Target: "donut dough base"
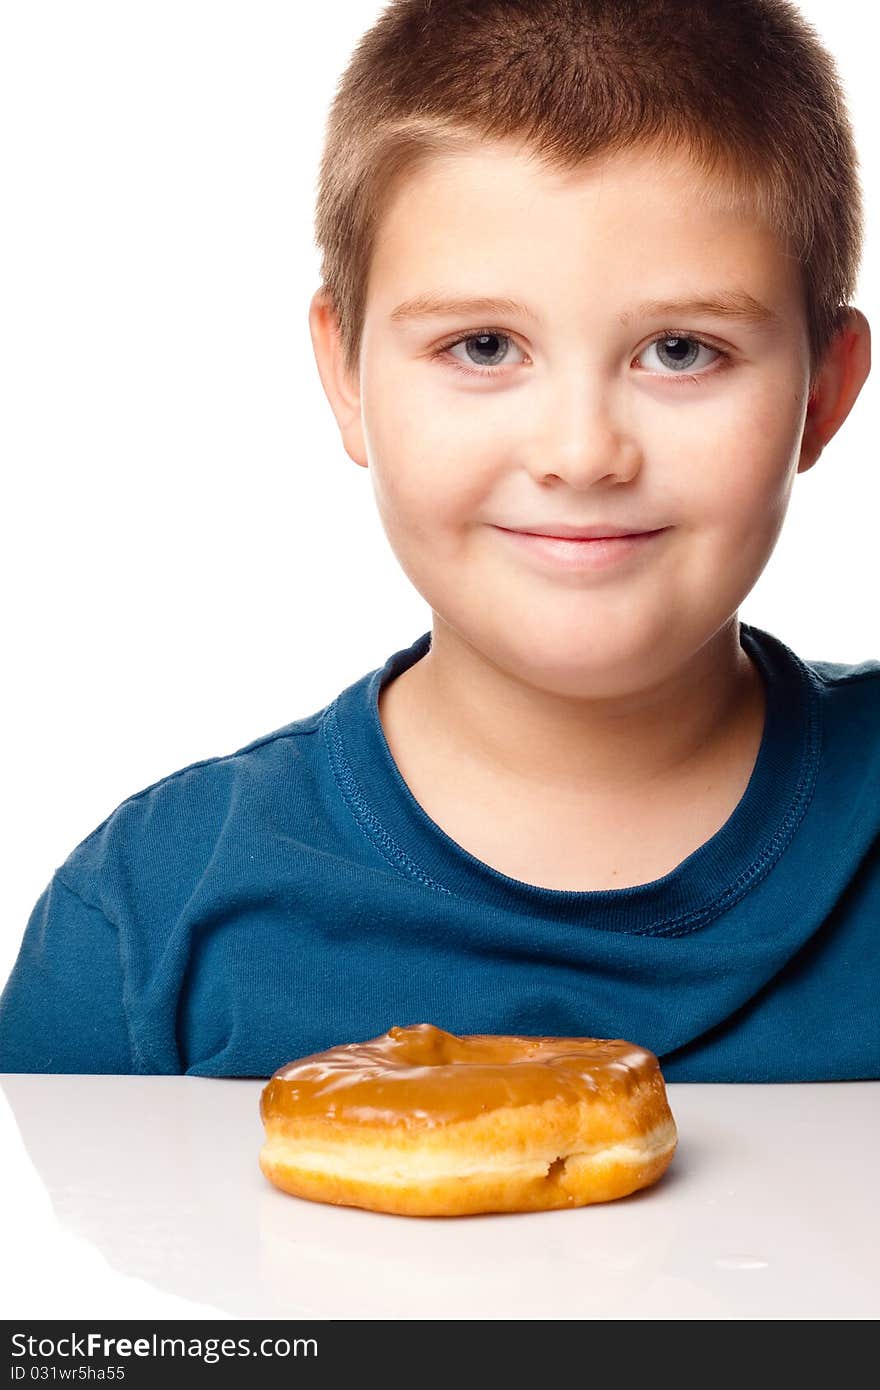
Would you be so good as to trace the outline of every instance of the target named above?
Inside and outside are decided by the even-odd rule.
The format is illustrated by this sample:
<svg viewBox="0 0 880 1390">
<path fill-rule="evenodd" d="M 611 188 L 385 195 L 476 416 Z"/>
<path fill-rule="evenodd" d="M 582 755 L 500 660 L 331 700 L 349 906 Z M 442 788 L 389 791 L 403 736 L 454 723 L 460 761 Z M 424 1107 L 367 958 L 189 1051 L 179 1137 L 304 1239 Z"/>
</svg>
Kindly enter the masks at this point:
<svg viewBox="0 0 880 1390">
<path fill-rule="evenodd" d="M 285 1116 L 268 1119 L 259 1164 L 265 1176 L 283 1191 L 312 1200 L 403 1215 L 436 1216 L 557 1209 L 617 1199 L 656 1182 L 670 1164 L 676 1145 L 676 1128 L 666 1105 L 661 1081 L 661 1095 L 650 1083 L 644 1088 L 642 1125 L 595 1101 L 575 1106 L 556 1102 L 510 1107 L 433 1129 L 319 1122 L 303 1117 L 294 1124 Z"/>
</svg>

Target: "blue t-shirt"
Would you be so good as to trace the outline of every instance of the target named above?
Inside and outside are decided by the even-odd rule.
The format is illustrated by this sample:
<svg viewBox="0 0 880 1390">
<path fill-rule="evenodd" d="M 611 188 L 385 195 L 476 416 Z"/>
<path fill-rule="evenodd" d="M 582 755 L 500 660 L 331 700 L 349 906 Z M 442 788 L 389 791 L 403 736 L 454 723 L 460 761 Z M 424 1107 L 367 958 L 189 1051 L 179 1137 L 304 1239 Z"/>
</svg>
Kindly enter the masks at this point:
<svg viewBox="0 0 880 1390">
<path fill-rule="evenodd" d="M 767 689 L 766 723 L 753 774 L 737 807 L 722 828 L 669 873 L 644 885 L 588 892 L 553 890 L 523 883 L 486 865 L 447 836 L 414 799 L 392 758 L 377 711 L 379 689 L 430 650 L 430 632 L 346 689 L 328 705 L 230 754 L 193 763 L 125 800 L 59 866 L 34 908 L 0 1006 L 0 1071 L 266 1077 L 295 1057 L 377 1036 L 393 1026 L 429 1022 L 451 1032 L 624 1038 L 657 1052 L 667 1081 L 772 1082 L 880 1078 L 880 660 L 855 665 L 802 661 L 777 638 L 741 623 L 741 643 L 758 665 Z"/>
</svg>

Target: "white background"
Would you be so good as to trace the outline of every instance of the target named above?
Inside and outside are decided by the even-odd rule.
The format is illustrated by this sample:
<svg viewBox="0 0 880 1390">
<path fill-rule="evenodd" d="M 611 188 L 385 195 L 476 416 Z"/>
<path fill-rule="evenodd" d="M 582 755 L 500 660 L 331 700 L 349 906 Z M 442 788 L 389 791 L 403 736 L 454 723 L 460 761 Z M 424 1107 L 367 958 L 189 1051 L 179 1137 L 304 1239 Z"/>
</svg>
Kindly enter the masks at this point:
<svg viewBox="0 0 880 1390">
<path fill-rule="evenodd" d="M 376 513 L 369 475 L 346 457 L 315 368 L 307 324 L 308 301 L 320 278 L 311 218 L 324 122 L 336 82 L 355 43 L 383 6 L 370 0 L 336 0 L 326 5 L 180 0 L 22 0 L 4 5 L 0 21 L 0 183 L 2 187 L 0 334 L 4 656 L 3 896 L 0 917 L 0 982 L 9 974 L 29 912 L 57 865 L 120 801 L 177 768 L 236 748 L 326 704 L 342 689 L 430 628 L 430 610 L 397 565 Z M 798 479 L 783 537 L 740 617 L 775 633 L 803 657 L 853 662 L 880 655 L 876 551 L 878 384 L 872 377 L 847 422 L 814 469 Z M 880 103 L 867 6 L 857 0 L 802 0 L 801 5 L 838 61 L 854 122 L 866 195 L 867 239 L 857 305 L 875 321 L 880 281 Z"/>
</svg>

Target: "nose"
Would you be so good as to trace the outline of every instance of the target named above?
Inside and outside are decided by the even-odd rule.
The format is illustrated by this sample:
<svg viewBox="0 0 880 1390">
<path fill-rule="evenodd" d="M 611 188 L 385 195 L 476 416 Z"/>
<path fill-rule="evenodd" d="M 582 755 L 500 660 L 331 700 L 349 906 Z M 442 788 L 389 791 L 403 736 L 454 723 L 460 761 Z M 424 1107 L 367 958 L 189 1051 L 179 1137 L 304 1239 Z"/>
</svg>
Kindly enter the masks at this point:
<svg viewBox="0 0 880 1390">
<path fill-rule="evenodd" d="M 612 387 L 596 378 L 587 381 L 581 376 L 559 383 L 547 393 L 540 420 L 534 431 L 528 464 L 530 473 L 540 482 L 559 478 L 575 489 L 586 489 L 599 482 L 618 483 L 632 480 L 642 468 L 642 451 Z"/>
</svg>

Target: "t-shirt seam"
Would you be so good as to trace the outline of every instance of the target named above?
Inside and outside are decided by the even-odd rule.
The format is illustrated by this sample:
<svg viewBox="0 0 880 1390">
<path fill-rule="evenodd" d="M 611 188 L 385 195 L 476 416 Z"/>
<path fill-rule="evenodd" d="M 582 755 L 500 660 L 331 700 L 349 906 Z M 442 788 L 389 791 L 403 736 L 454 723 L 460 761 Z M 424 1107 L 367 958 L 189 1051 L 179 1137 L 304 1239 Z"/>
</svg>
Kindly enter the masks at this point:
<svg viewBox="0 0 880 1390">
<path fill-rule="evenodd" d="M 274 733 L 229 754 L 212 756 L 192 763 L 164 775 L 147 786 L 125 798 L 113 808 L 103 820 L 80 841 L 79 847 L 87 845 L 109 822 L 122 809 L 137 802 L 142 798 L 158 788 L 169 784 L 187 773 L 204 767 L 217 765 L 238 758 L 276 741 L 296 738 L 301 734 L 311 734 L 318 731 L 321 723 L 317 722 L 312 726 L 287 733 Z"/>
<path fill-rule="evenodd" d="M 99 912 L 111 928 L 118 931 L 116 926 L 107 915 L 102 906 L 93 902 L 78 889 L 72 885 L 62 872 L 61 868 L 57 868 L 53 876 L 74 896 L 80 900 L 83 904 L 92 910 Z"/>
<path fill-rule="evenodd" d="M 101 905 L 93 902 L 69 882 L 60 869 L 56 869 L 54 876 L 69 892 L 88 908 L 99 913 L 111 929 L 116 933 L 117 947 L 122 984 L 121 1002 L 125 1029 L 135 1074 L 151 1074 L 139 1046 L 131 1025 L 132 1011 L 126 1000 L 127 978 L 121 946 L 120 929 L 112 920 Z"/>
<path fill-rule="evenodd" d="M 351 811 L 356 824 L 364 837 L 391 867 L 405 878 L 415 880 L 431 890 L 455 897 L 454 891 L 429 876 L 415 863 L 385 828 L 373 811 L 353 770 L 345 755 L 337 719 L 334 701 L 322 722 L 322 728 L 330 762 L 331 770 L 341 795 Z"/>
<path fill-rule="evenodd" d="M 818 781 L 819 755 L 819 739 L 818 716 L 814 703 L 810 700 L 808 744 L 797 788 L 785 816 L 757 859 L 713 902 L 702 908 L 649 929 L 633 929 L 626 934 L 635 935 L 661 935 L 665 937 L 684 936 L 715 919 L 738 902 L 771 871 L 792 840 L 812 801 Z"/>
<path fill-rule="evenodd" d="M 806 663 L 811 673 L 826 685 L 836 685 L 853 684 L 871 680 L 880 681 L 880 669 L 857 672 L 845 672 L 839 675 L 829 675 L 817 670 L 815 666 L 810 663 Z"/>
</svg>

